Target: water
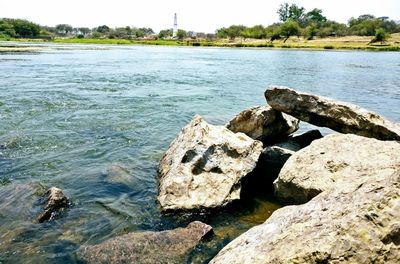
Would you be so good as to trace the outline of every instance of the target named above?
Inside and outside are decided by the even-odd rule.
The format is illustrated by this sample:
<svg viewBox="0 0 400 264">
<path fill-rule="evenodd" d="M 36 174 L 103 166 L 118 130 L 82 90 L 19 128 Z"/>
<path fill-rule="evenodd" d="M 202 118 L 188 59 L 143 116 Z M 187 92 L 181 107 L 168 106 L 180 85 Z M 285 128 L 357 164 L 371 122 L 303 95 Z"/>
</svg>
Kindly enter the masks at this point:
<svg viewBox="0 0 400 264">
<path fill-rule="evenodd" d="M 75 263 L 74 252 L 81 244 L 93 244 L 126 232 L 145 230 L 162 230 L 184 225 L 190 220 L 190 216 L 161 216 L 156 203 L 157 187 L 156 169 L 159 159 L 182 127 L 197 113 L 213 124 L 223 124 L 243 109 L 266 103 L 263 94 L 269 84 L 283 85 L 357 104 L 382 115 L 393 121 L 400 122 L 400 53 L 312 51 L 134 46 L 108 46 L 48 45 L 43 51 L 30 53 L 0 54 L 0 184 L 5 188 L 38 181 L 44 186 L 59 186 L 72 199 L 73 205 L 62 217 L 45 224 L 33 224 L 32 219 L 37 211 L 27 212 L 15 196 L 15 212 L 23 209 L 23 213 L 10 216 L 0 214 L 0 262 L 51 263 Z M 205 261 L 232 239 L 252 226 L 263 222 L 279 205 L 267 199 L 257 198 L 247 204 L 210 216 L 199 216 L 214 227 L 218 236 L 193 253 L 192 260 L 196 262 Z M 120 166 L 132 176 L 110 179 L 106 173 L 113 166 Z M 12 198 L 0 194 L 0 203 Z M 303 131 L 310 127 L 305 125 Z"/>
</svg>

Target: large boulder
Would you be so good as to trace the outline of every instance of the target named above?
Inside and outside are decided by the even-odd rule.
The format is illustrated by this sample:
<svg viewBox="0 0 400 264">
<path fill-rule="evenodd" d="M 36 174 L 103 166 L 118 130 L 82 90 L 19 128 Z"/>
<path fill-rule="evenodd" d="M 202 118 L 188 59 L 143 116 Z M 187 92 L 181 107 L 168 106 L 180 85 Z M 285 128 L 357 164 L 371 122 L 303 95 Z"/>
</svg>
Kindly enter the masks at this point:
<svg viewBox="0 0 400 264">
<path fill-rule="evenodd" d="M 335 190 L 329 190 L 319 195 L 306 204 L 295 206 L 287 206 L 277 210 L 272 215 L 264 224 L 254 227 L 234 240 L 221 250 L 211 263 L 216 264 L 253 263 L 345 263 L 399 263 L 400 255 L 400 171 L 387 170 L 355 181 L 346 185 L 341 185 Z"/>
<path fill-rule="evenodd" d="M 400 168 L 400 143 L 396 141 L 384 141 L 347 134 L 333 134 L 315 141 L 309 146 L 293 154 L 286 162 L 281 170 L 278 179 L 274 182 L 276 195 L 283 201 L 287 203 L 303 203 L 311 199 L 322 192 L 351 182 L 360 178 L 370 177 L 385 171 L 393 171 Z"/>
<path fill-rule="evenodd" d="M 268 106 L 258 106 L 243 111 L 233 118 L 226 126 L 227 128 L 236 133 L 241 132 L 254 139 L 264 141 L 262 142 L 274 141 L 278 139 L 284 138 L 298 130 L 299 126 L 299 120 L 275 110 Z"/>
<path fill-rule="evenodd" d="M 146 232 L 130 233 L 108 240 L 97 245 L 89 246 L 84 246 L 79 249 L 77 253 L 78 257 L 90 263 L 186 263 L 185 260 L 188 254 L 196 245 L 200 243 L 203 238 L 212 234 L 212 227 L 199 221 L 191 222 L 186 228 L 178 228 L 171 230 L 156 232 L 148 231 Z"/>
<path fill-rule="evenodd" d="M 242 133 L 235 133 L 222 126 L 210 125 L 199 116 L 195 116 L 191 122 L 183 128 L 179 135 L 170 145 L 160 162 L 158 173 L 160 178 L 158 200 L 163 210 L 214 208 L 225 205 L 235 200 L 240 199 L 241 185 L 242 178 L 249 174 L 255 167 L 262 150 L 262 143 L 251 138 Z"/>
<path fill-rule="evenodd" d="M 350 133 L 382 140 L 400 140 L 400 126 L 387 120 L 375 113 L 368 111 L 357 106 L 306 93 L 298 92 L 292 89 L 285 87 L 280 87 L 272 86 L 265 91 L 265 96 L 269 105 L 274 109 L 291 115 L 301 120 L 318 126 L 327 127 L 342 133 Z"/>
</svg>

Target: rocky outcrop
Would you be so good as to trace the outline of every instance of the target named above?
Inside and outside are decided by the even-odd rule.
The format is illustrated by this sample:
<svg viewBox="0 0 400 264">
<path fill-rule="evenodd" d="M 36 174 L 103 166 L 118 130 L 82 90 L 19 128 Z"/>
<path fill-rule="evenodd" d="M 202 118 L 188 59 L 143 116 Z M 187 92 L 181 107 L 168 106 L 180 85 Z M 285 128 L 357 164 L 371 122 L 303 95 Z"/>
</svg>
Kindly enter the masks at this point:
<svg viewBox="0 0 400 264">
<path fill-rule="evenodd" d="M 223 126 L 214 126 L 207 123 L 199 116 L 195 116 L 191 122 L 183 128 L 179 135 L 171 144 L 161 160 L 158 168 L 160 180 L 158 200 L 163 210 L 213 208 L 225 205 L 240 198 L 242 178 L 251 172 L 255 167 L 262 150 L 262 143 L 252 139 L 242 133 L 234 133 Z"/>
<path fill-rule="evenodd" d="M 278 179 L 274 182 L 276 195 L 283 201 L 290 203 L 303 203 L 308 201 L 320 193 L 333 188 L 350 183 L 361 178 L 371 177 L 375 175 L 400 168 L 400 143 L 395 141 L 381 141 L 349 134 L 334 134 L 315 141 L 309 146 L 293 154 L 287 161 L 281 170 Z"/>
<path fill-rule="evenodd" d="M 45 221 L 51 220 L 55 217 L 56 213 L 63 211 L 67 208 L 68 204 L 68 198 L 66 197 L 61 189 L 55 187 L 51 187 L 45 194 L 45 201 L 44 210 L 37 218 L 37 222 L 41 223 Z"/>
<path fill-rule="evenodd" d="M 345 185 L 341 185 L 336 189 L 331 189 L 319 195 L 309 202 L 298 206 L 287 206 L 276 211 L 272 215 L 264 224 L 254 227 L 234 240 L 221 250 L 211 263 L 215 264 L 252 263 L 367 263 L 398 263 L 400 256 L 400 228 L 398 220 L 400 219 L 400 171 L 388 169 L 356 180 Z"/>
<path fill-rule="evenodd" d="M 260 140 L 264 142 L 274 141 L 278 139 L 284 138 L 298 130 L 299 126 L 299 120 L 275 110 L 268 106 L 258 106 L 243 111 L 231 120 L 226 126 L 229 129 L 234 132 L 241 132 L 256 140 Z"/>
<path fill-rule="evenodd" d="M 291 115 L 301 120 L 318 126 L 327 127 L 339 132 L 356 134 L 362 136 L 380 139 L 381 140 L 400 140 L 400 126 L 392 123 L 375 113 L 368 111 L 357 106 L 314 95 L 305 93 L 298 92 L 289 88 L 272 86 L 265 91 L 265 96 L 269 105 L 274 109 Z"/>
<path fill-rule="evenodd" d="M 81 247 L 77 253 L 78 257 L 90 263 L 186 263 L 185 259 L 190 251 L 204 238 L 212 234 L 212 227 L 199 221 L 191 222 L 186 228 L 179 228 L 171 230 L 156 232 L 146 231 L 148 232 L 131 233 L 108 240 L 97 245 Z"/>
</svg>

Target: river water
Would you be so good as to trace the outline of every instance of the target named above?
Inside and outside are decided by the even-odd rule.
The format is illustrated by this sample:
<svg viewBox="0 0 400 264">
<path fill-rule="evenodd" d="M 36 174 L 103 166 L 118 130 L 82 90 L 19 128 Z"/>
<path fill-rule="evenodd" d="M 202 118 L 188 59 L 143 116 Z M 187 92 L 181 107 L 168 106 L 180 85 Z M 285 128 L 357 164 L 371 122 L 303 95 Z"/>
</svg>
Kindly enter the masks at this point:
<svg viewBox="0 0 400 264">
<path fill-rule="evenodd" d="M 71 207 L 61 216 L 53 221 L 42 224 L 32 223 L 35 215 L 14 197 L 13 206 L 25 213 L 10 215 L 0 210 L 0 262 L 49 263 L 72 263 L 78 261 L 73 254 L 80 245 L 94 244 L 127 232 L 147 230 L 163 230 L 185 225 L 193 216 L 165 216 L 160 213 L 156 203 L 157 183 L 156 171 L 159 159 L 182 127 L 197 113 L 213 124 L 224 124 L 239 111 L 253 106 L 266 104 L 263 94 L 267 86 L 272 84 L 288 86 L 301 90 L 357 104 L 382 115 L 393 121 L 400 122 L 400 53 L 387 52 L 274 50 L 262 49 L 231 49 L 147 46 L 45 45 L 42 51 L 27 53 L 0 53 L 0 189 L 37 182 L 46 187 L 55 186 L 62 188 L 72 201 Z M 263 222 L 279 205 L 269 198 L 256 197 L 248 203 L 210 215 L 201 215 L 194 217 L 211 224 L 215 228 L 216 238 L 200 246 L 191 254 L 190 262 L 206 262 L 225 244 L 252 226 Z M 110 177 L 110 168 L 119 168 L 129 176 Z M 4 192 L 0 198 L 0 205 L 7 204 L 10 197 Z M 311 127 L 303 125 L 302 132 Z"/>
</svg>

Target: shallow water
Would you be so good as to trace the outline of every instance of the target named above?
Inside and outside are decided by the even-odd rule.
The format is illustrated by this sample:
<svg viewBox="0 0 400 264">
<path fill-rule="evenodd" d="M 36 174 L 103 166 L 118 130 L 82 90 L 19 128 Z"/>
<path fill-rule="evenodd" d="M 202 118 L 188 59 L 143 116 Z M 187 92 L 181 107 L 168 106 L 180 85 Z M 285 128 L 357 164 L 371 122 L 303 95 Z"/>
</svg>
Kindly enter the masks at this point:
<svg viewBox="0 0 400 264">
<path fill-rule="evenodd" d="M 393 121 L 400 122 L 400 53 L 384 52 L 354 52 L 204 48 L 143 46 L 47 45 L 39 52 L 11 54 L 0 54 L 0 185 L 7 187 L 39 181 L 43 186 L 59 186 L 72 199 L 73 205 L 62 217 L 45 224 L 32 224 L 33 211 L 11 217 L 0 214 L 0 262 L 51 263 L 76 262 L 73 252 L 82 244 L 93 244 L 126 232 L 144 230 L 162 230 L 184 225 L 193 217 L 187 216 L 161 216 L 156 203 L 157 185 L 156 170 L 159 159 L 179 130 L 197 113 L 213 124 L 224 124 L 235 114 L 246 108 L 266 103 L 263 94 L 266 87 L 271 84 L 283 85 L 356 104 L 378 113 Z M 216 238 L 195 249 L 190 261 L 199 262 L 206 261 L 229 241 L 255 224 L 262 223 L 279 205 L 270 200 L 260 197 L 247 203 L 211 216 L 197 216 L 215 228 Z M 109 178 L 107 172 L 111 166 L 120 166 L 130 177 Z M 0 194 L 0 205 L 11 198 Z M 303 131 L 311 127 L 303 124 Z"/>
</svg>

